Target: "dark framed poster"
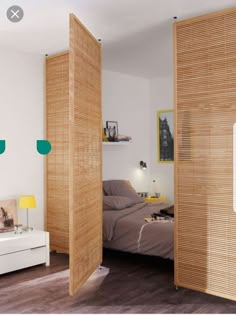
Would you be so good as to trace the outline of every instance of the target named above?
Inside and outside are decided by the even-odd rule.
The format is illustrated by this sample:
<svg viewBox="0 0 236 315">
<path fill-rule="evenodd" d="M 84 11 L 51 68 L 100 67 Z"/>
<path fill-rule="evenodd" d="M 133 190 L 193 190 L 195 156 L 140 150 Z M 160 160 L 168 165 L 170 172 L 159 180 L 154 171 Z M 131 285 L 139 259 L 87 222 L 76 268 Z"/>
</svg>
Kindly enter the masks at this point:
<svg viewBox="0 0 236 315">
<path fill-rule="evenodd" d="M 163 163 L 173 162 L 174 160 L 174 114 L 173 110 L 162 110 L 157 112 L 157 145 L 158 151 L 157 149 L 158 162 Z"/>
</svg>

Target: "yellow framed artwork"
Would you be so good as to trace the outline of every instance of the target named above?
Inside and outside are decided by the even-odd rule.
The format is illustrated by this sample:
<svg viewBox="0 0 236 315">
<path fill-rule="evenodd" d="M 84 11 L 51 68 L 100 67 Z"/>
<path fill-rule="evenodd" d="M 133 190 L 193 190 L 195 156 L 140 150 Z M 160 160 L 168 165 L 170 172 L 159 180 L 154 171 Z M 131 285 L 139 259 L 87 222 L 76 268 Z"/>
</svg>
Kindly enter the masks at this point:
<svg viewBox="0 0 236 315">
<path fill-rule="evenodd" d="M 174 114 L 173 110 L 162 110 L 157 112 L 157 150 L 158 162 L 163 163 L 172 163 L 174 160 Z"/>
</svg>

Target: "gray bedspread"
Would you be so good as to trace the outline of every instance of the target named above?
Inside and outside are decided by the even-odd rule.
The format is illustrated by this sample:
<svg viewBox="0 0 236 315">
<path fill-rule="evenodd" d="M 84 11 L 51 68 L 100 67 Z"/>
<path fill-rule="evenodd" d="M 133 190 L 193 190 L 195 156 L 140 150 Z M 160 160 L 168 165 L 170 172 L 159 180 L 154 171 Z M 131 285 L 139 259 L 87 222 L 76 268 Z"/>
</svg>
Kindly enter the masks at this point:
<svg viewBox="0 0 236 315">
<path fill-rule="evenodd" d="M 144 221 L 144 217 L 149 217 L 154 212 L 160 212 L 158 211 L 170 205 L 162 203 L 157 204 L 149 203 L 140 203 L 128 208 L 121 210 L 107 211 L 103 211 L 103 243 L 105 248 L 108 248 L 135 253 L 158 256 L 165 258 L 173 259 L 173 248 L 174 244 L 173 240 L 174 234 L 174 222 L 169 222 L 165 223 L 156 221 L 148 223 Z"/>
</svg>

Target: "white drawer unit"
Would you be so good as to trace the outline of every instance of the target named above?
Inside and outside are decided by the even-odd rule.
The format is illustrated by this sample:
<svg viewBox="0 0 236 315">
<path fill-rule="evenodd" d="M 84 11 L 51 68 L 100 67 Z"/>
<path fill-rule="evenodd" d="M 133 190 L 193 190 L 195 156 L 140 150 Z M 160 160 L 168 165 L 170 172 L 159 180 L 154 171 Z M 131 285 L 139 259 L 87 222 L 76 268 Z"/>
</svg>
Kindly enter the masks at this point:
<svg viewBox="0 0 236 315">
<path fill-rule="evenodd" d="M 0 274 L 6 273 L 28 267 L 40 264 L 44 264 L 49 267 L 49 233 L 47 232 L 36 230 L 32 231 L 24 232 L 21 234 L 15 234 L 14 232 L 2 233 L 0 235 Z"/>
</svg>

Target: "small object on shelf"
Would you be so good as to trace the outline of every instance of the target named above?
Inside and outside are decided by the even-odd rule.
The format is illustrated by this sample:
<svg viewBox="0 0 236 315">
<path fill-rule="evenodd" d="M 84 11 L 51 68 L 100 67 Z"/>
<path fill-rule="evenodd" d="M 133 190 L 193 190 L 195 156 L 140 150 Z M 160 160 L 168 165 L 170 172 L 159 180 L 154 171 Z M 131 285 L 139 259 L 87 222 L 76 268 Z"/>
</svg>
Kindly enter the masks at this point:
<svg viewBox="0 0 236 315">
<path fill-rule="evenodd" d="M 160 195 L 160 194 L 156 196 L 156 192 L 158 191 L 156 181 L 156 179 L 153 179 L 151 185 L 151 192 L 150 192 L 152 196 L 154 196 L 159 197 Z"/>
<path fill-rule="evenodd" d="M 160 210 L 160 213 L 163 214 L 167 215 L 171 217 L 174 217 L 174 205 L 171 205 L 171 206 Z"/>
<path fill-rule="evenodd" d="M 118 125 L 117 121 L 106 121 L 106 135 L 108 139 L 108 141 L 112 142 L 116 142 L 117 141 L 118 131 Z"/>
<path fill-rule="evenodd" d="M 13 231 L 14 229 L 14 222 L 13 215 L 8 213 L 3 207 L 0 208 L 1 210 L 1 225 L 0 232 L 6 232 Z"/>
<path fill-rule="evenodd" d="M 138 195 L 143 198 L 146 198 L 148 194 L 148 192 L 138 192 Z"/>
<path fill-rule="evenodd" d="M 15 234 L 21 234 L 22 232 L 22 224 L 15 224 Z"/>
<path fill-rule="evenodd" d="M 127 142 L 132 141 L 132 138 L 130 136 L 122 135 L 118 135 L 117 137 L 117 141 L 122 142 L 122 141 Z"/>
<path fill-rule="evenodd" d="M 155 222 L 166 223 L 170 223 L 174 222 L 174 219 L 170 217 L 166 218 L 168 217 L 163 217 L 159 216 L 155 217 L 151 216 L 152 217 L 148 217 L 144 218 L 144 221 L 148 223 Z"/>
<path fill-rule="evenodd" d="M 105 128 L 103 128 L 102 139 L 103 142 L 108 142 L 107 133 L 107 129 Z"/>
<path fill-rule="evenodd" d="M 161 219 L 159 218 L 163 219 L 167 219 L 170 218 L 168 215 L 160 212 L 155 213 L 155 212 L 151 214 L 151 217 L 155 219 L 156 220 L 157 219 Z"/>
</svg>

